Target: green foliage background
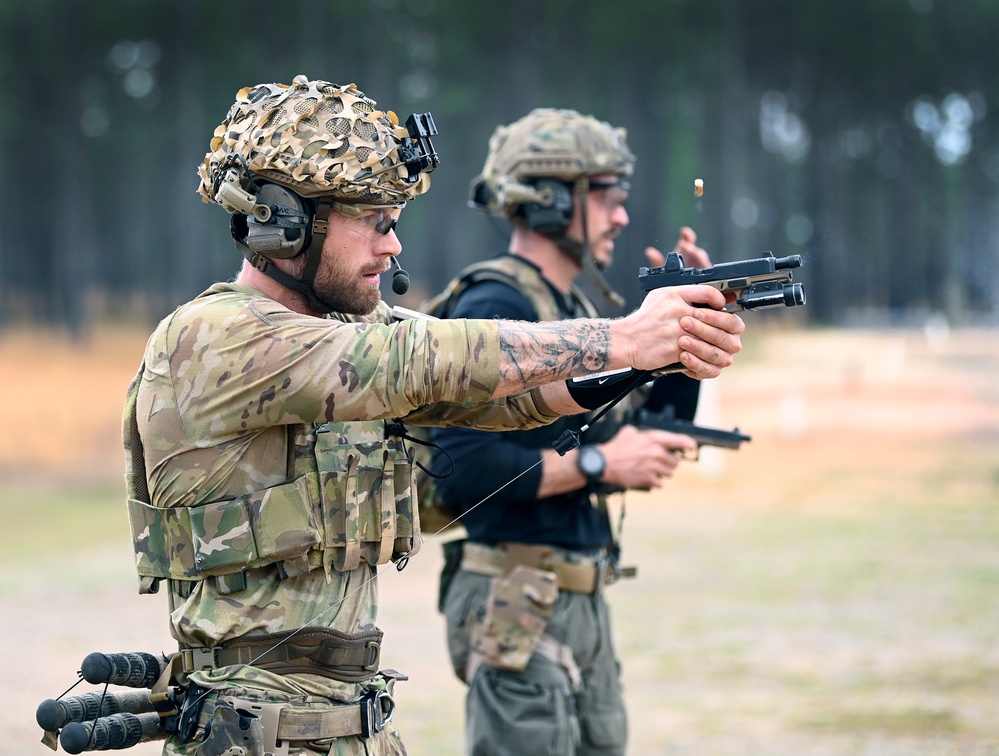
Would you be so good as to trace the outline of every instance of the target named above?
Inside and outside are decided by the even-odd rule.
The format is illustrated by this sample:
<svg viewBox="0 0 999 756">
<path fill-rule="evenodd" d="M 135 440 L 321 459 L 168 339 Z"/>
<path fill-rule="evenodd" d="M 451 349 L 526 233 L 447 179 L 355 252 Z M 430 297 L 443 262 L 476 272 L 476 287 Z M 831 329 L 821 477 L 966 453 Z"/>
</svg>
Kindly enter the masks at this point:
<svg viewBox="0 0 999 756">
<path fill-rule="evenodd" d="M 0 198 L 7 222 L 0 238 L 0 325 L 39 320 L 81 331 L 97 316 L 156 318 L 239 266 L 221 210 L 200 206 L 194 170 L 238 88 L 266 81 L 289 82 L 296 73 L 357 85 L 400 116 L 430 110 L 438 125 L 442 167 L 433 175 L 434 190 L 408 208 L 401 232 L 416 297 L 437 291 L 461 265 L 505 248 L 505 234 L 466 206 L 468 183 L 481 166 L 491 130 L 537 106 L 572 107 L 625 127 L 639 160 L 630 207 L 632 225 L 622 237 L 611 280 L 633 305 L 638 301 L 636 276 L 645 244 L 670 247 L 681 224 L 693 225 L 716 261 L 756 256 L 764 250 L 805 256 L 809 306 L 798 316 L 822 323 L 851 324 L 875 311 L 892 322 L 942 311 L 953 320 L 995 319 L 999 248 L 995 220 L 999 203 L 999 71 L 992 51 L 999 34 L 999 4 L 993 0 L 848 0 L 808 3 L 785 0 L 511 0 L 491 4 L 454 0 L 306 0 L 223 2 L 192 0 L 0 0 Z M 705 197 L 695 202 L 691 183 L 705 180 Z"/>
</svg>

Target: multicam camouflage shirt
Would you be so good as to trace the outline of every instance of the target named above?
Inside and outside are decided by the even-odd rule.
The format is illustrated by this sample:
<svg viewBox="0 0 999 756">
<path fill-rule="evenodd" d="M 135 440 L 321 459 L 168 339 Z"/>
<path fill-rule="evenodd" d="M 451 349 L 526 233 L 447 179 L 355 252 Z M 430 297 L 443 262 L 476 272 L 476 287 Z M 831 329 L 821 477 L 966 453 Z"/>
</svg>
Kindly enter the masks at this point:
<svg viewBox="0 0 999 756">
<path fill-rule="evenodd" d="M 400 417 L 408 425 L 453 425 L 501 430 L 539 426 L 558 418 L 534 390 L 501 400 L 489 400 L 499 380 L 497 325 L 490 321 L 429 321 L 421 319 L 393 322 L 384 303 L 370 316 L 318 318 L 295 313 L 247 286 L 219 283 L 163 320 L 150 338 L 126 408 L 126 446 L 131 405 L 141 446 L 147 496 L 141 496 L 133 479 L 128 488 L 138 569 L 148 591 L 150 576 L 169 577 L 172 632 L 182 647 L 210 646 L 248 634 L 286 632 L 309 624 L 352 634 L 372 628 L 377 620 L 376 565 L 399 553 L 401 540 L 418 538 L 418 523 L 401 523 L 412 488 L 411 470 L 389 470 L 385 421 Z M 254 531 L 250 551 L 241 551 L 238 535 L 223 529 L 237 502 L 255 517 L 262 511 L 279 510 L 285 499 L 270 492 L 285 490 L 290 480 L 312 490 L 304 499 L 313 509 L 302 514 L 314 533 Z M 389 534 L 367 538 L 351 519 L 351 510 L 370 498 L 383 503 L 382 511 L 400 514 L 379 525 Z M 197 555 L 177 535 L 170 550 L 151 548 L 150 532 L 156 528 L 194 530 Z M 234 592 L 225 579 L 237 570 L 246 585 Z M 316 484 L 316 454 L 332 455 L 319 465 L 327 470 Z M 247 562 L 227 568 L 234 554 Z M 315 439 L 329 438 L 323 453 Z M 392 464 L 406 463 L 397 453 Z"/>
</svg>

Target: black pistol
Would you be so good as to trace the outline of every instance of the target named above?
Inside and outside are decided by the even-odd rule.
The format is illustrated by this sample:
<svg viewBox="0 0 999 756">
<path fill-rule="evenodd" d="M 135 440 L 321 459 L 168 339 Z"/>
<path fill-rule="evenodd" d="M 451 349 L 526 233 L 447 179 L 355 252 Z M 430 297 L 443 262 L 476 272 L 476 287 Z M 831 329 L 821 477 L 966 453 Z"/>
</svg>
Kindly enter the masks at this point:
<svg viewBox="0 0 999 756">
<path fill-rule="evenodd" d="M 737 300 L 725 307 L 725 311 L 734 312 L 780 306 L 790 307 L 805 305 L 805 293 L 802 283 L 792 283 L 792 269 L 802 266 L 799 254 L 777 259 L 771 252 L 764 252 L 760 258 L 718 264 L 708 268 L 684 267 L 682 255 L 674 251 L 668 254 L 664 266 L 655 268 L 641 267 L 639 271 L 639 282 L 645 292 L 658 288 L 694 284 L 708 284 L 724 292 L 733 291 Z"/>
</svg>

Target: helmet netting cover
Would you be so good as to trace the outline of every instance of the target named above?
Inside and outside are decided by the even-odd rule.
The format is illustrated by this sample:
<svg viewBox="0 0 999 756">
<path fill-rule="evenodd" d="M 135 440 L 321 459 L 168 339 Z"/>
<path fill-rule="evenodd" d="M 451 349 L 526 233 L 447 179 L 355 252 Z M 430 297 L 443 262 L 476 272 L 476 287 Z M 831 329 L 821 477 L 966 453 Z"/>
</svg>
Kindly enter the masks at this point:
<svg viewBox="0 0 999 756">
<path fill-rule="evenodd" d="M 523 181 L 539 178 L 550 178 L 571 183 L 581 178 L 604 174 L 631 175 L 635 159 L 626 142 L 626 130 L 572 110 L 539 107 L 511 124 L 497 127 L 490 139 L 487 157 L 481 174 L 472 183 L 485 182 L 492 194 L 491 210 L 508 216 L 522 200 L 518 199 Z"/>
<path fill-rule="evenodd" d="M 240 89 L 224 121 L 216 129 L 203 163 L 199 168 L 200 184 L 198 190 L 204 202 L 215 203 L 220 171 L 230 167 L 233 155 L 241 155 L 250 171 L 267 180 L 287 186 L 303 197 L 333 195 L 340 199 L 379 204 L 404 202 L 429 190 L 430 177 L 422 172 L 413 183 L 407 182 L 408 172 L 398 155 L 400 140 L 408 135 L 393 112 L 376 109 L 376 103 L 352 84 L 343 86 L 298 75 L 291 85 L 265 84 Z"/>
</svg>

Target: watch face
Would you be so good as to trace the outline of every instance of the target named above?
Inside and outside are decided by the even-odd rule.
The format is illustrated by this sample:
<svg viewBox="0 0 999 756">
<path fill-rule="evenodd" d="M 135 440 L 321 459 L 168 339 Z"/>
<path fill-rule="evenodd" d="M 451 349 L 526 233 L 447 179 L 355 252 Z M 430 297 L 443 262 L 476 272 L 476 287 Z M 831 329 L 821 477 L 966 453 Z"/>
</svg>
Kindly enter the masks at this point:
<svg viewBox="0 0 999 756">
<path fill-rule="evenodd" d="M 578 465 L 581 471 L 588 477 L 598 477 L 602 475 L 606 464 L 603 454 L 597 449 L 591 446 L 587 446 L 580 449 L 578 461 Z"/>
</svg>

